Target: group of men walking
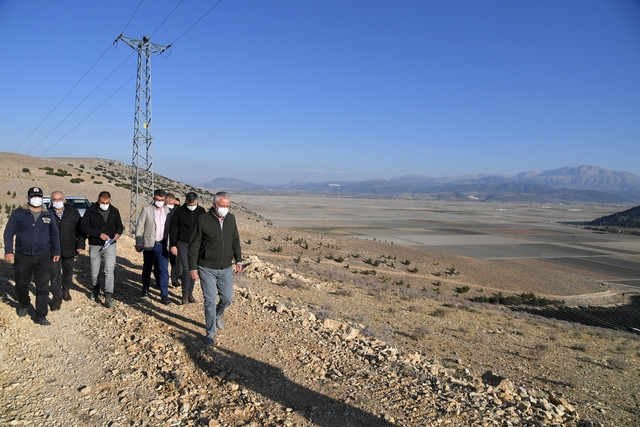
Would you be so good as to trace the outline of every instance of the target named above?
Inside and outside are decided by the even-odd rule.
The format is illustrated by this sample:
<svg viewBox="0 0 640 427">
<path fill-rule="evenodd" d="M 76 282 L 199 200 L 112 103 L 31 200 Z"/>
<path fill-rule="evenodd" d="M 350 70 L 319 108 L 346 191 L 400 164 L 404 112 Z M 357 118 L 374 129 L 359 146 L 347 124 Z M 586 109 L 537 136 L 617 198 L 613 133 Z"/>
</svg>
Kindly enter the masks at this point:
<svg viewBox="0 0 640 427">
<path fill-rule="evenodd" d="M 104 290 L 104 305 L 109 308 L 115 305 L 113 296 L 115 284 L 116 243 L 125 230 L 119 212 L 111 203 L 111 195 L 106 191 L 100 192 L 97 202 L 91 204 L 82 217 L 74 206 L 66 206 L 63 192 L 57 191 L 52 192 L 49 210 L 42 206 L 43 194 L 41 187 L 33 187 L 28 190 L 26 206 L 18 208 L 11 214 L 4 232 L 5 261 L 14 264 L 15 288 L 19 306 L 16 313 L 21 317 L 26 316 L 30 307 L 29 286 L 33 279 L 36 296 L 34 322 L 48 326 L 49 291 L 52 295 L 51 311 L 60 310 L 63 301 L 70 301 L 74 258 L 87 248 L 84 241 L 88 240 L 91 270 L 92 300 L 99 301 Z M 163 190 L 155 190 L 153 204 L 143 207 L 137 222 L 135 233 L 135 249 L 143 254 L 141 298 L 148 298 L 152 271 L 160 292 L 161 302 L 168 305 L 172 303 L 169 297 L 169 265 L 172 265 L 173 282 L 181 281 L 183 305 L 196 302 L 193 293 L 195 282 L 199 277 L 204 297 L 206 331 L 205 344 L 212 345 L 218 329 L 224 329 L 223 313 L 233 300 L 233 272 L 242 272 L 242 259 L 239 235 L 234 215 L 229 213 L 230 197 L 225 191 L 217 193 L 208 212 L 198 204 L 198 194 L 189 191 L 182 206 L 174 195 Z M 104 286 L 100 286 L 98 281 L 101 265 L 104 276 Z"/>
</svg>

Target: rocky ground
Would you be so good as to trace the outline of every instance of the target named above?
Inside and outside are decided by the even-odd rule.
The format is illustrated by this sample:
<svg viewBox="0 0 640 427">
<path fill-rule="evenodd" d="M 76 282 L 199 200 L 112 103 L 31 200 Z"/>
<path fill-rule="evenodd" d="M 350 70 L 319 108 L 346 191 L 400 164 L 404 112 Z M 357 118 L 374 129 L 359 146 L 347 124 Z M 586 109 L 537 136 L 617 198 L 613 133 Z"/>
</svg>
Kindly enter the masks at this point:
<svg viewBox="0 0 640 427">
<path fill-rule="evenodd" d="M 227 329 L 219 333 L 214 349 L 203 346 L 203 304 L 163 306 L 156 291 L 151 300 L 138 299 L 141 256 L 133 250 L 133 240 L 125 236 L 118 244 L 116 308 L 109 309 L 88 300 L 88 259 L 81 255 L 72 301 L 64 303 L 61 311 L 50 313 L 51 327 L 36 325 L 28 318 L 17 318 L 10 265 L 2 264 L 0 385 L 3 404 L 0 425 L 118 426 L 167 425 L 221 426 L 458 425 L 635 425 L 638 413 L 638 342 L 635 336 L 518 315 L 507 310 L 473 304 L 446 294 L 458 283 L 469 281 L 462 273 L 449 284 L 440 285 L 440 294 L 374 281 L 347 280 L 336 260 L 323 256 L 319 262 L 294 258 L 270 249 L 304 239 L 308 245 L 329 248 L 333 258 L 373 250 L 388 254 L 392 247 L 368 242 L 329 239 L 322 235 L 295 235 L 245 211 L 238 212 L 247 265 L 244 275 L 236 277 L 236 299 L 226 315 Z M 453 259 L 462 271 L 470 267 Z M 177 304 L 179 288 L 171 288 Z M 424 268 L 413 251 L 415 265 Z"/>
<path fill-rule="evenodd" d="M 197 303 L 179 306 L 180 288 L 170 288 L 174 306 L 161 305 L 157 289 L 149 300 L 139 299 L 142 258 L 128 235 L 119 240 L 116 273 L 116 308 L 109 309 L 88 299 L 90 284 L 88 259 L 85 253 L 77 259 L 72 301 L 63 303 L 62 310 L 50 313 L 51 327 L 36 325 L 29 317 L 17 318 L 11 266 L 0 260 L 0 425 L 29 426 L 422 426 L 529 426 L 566 425 L 638 426 L 640 418 L 640 342 L 638 335 L 545 319 L 496 306 L 469 302 L 471 296 L 526 291 L 579 304 L 621 304 L 621 292 L 580 271 L 556 269 L 534 262 L 491 262 L 388 244 L 284 229 L 234 204 L 247 268 L 236 280 L 235 300 L 225 315 L 226 329 L 218 334 L 214 349 L 203 345 L 204 320 L 201 293 L 196 284 Z"/>
</svg>

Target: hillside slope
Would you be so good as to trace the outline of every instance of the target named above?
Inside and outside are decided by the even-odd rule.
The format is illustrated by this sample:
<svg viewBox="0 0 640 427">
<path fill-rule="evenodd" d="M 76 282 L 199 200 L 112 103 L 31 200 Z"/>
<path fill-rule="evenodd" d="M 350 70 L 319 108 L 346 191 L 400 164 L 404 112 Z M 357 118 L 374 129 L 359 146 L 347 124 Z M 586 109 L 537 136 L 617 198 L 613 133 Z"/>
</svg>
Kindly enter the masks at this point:
<svg viewBox="0 0 640 427">
<path fill-rule="evenodd" d="M 202 303 L 163 306 L 155 289 L 150 301 L 139 300 L 142 258 L 127 235 L 118 244 L 115 309 L 109 310 L 87 299 L 90 283 L 87 254 L 79 256 L 71 301 L 49 316 L 52 327 L 40 327 L 27 318 L 17 318 L 11 266 L 0 260 L 0 395 L 5 404 L 0 419 L 2 425 L 101 426 L 185 425 L 202 426 L 242 425 L 271 426 L 401 425 L 405 426 L 476 425 L 633 425 L 639 417 L 640 344 L 636 335 L 539 318 L 488 305 L 470 303 L 456 290 L 468 286 L 471 293 L 520 290 L 569 299 L 621 302 L 618 292 L 570 269 L 547 271 L 536 265 L 487 261 L 382 243 L 284 229 L 234 203 L 247 267 L 242 276 L 236 276 L 236 300 L 226 313 L 227 329 L 219 334 L 214 350 L 202 346 L 203 321 Z M 16 187 L 0 186 L 0 195 L 33 185 L 59 185 L 1 174 L 0 183 L 12 182 Z M 27 159 L 32 171 L 53 164 L 76 164 L 76 160 Z M 128 200 L 128 191 L 111 183 L 115 200 Z M 83 191 L 96 195 L 106 184 L 87 185 Z M 453 265 L 460 272 L 455 275 L 440 274 Z M 412 273 L 400 265 L 400 260 L 411 260 Z M 179 288 L 170 288 L 173 301 L 179 301 Z M 95 159 L 96 167 L 110 161 Z M 2 230 L 7 217 L 0 213 Z M 201 301 L 201 293 L 196 284 L 196 297 Z M 351 270 L 375 272 L 354 274 Z"/>
</svg>

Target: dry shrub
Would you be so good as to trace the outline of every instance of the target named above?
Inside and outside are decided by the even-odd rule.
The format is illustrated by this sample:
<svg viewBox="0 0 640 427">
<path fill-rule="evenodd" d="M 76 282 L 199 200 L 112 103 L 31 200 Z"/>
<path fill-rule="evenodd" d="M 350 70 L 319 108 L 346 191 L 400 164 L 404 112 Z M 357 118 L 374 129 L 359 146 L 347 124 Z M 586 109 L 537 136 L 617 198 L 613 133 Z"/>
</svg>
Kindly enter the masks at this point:
<svg viewBox="0 0 640 427">
<path fill-rule="evenodd" d="M 449 314 L 449 310 L 448 310 L 444 308 L 437 308 L 432 314 L 432 316 L 437 317 L 443 318 Z"/>
<path fill-rule="evenodd" d="M 286 287 L 293 289 L 305 289 L 310 288 L 308 284 L 302 280 L 298 278 L 294 278 L 289 276 L 285 280 L 285 281 L 281 283 L 281 286 Z"/>
<path fill-rule="evenodd" d="M 411 337 L 417 341 L 420 341 L 427 338 L 431 331 L 425 327 L 421 326 L 420 327 L 414 328 L 411 333 Z"/>
<path fill-rule="evenodd" d="M 629 369 L 633 364 L 625 359 L 623 358 L 617 357 L 614 357 L 607 359 L 607 364 L 610 368 L 619 370 L 620 371 L 625 371 Z"/>
<path fill-rule="evenodd" d="M 341 296 L 345 296 L 350 297 L 354 295 L 354 291 L 352 289 L 348 289 L 340 288 L 342 289 L 338 289 L 332 293 L 336 294 L 335 295 Z"/>
</svg>

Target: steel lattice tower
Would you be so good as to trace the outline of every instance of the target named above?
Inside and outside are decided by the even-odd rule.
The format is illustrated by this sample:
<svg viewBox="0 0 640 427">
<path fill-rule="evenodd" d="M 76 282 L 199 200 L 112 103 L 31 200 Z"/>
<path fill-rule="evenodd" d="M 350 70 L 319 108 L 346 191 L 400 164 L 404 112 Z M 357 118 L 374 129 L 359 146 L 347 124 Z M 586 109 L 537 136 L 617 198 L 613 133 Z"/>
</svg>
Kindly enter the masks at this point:
<svg viewBox="0 0 640 427">
<path fill-rule="evenodd" d="M 150 203 L 155 189 L 153 167 L 152 139 L 151 94 L 151 54 L 162 52 L 170 47 L 151 43 L 146 35 L 140 40 L 128 38 L 120 34 L 116 41 L 121 40 L 138 52 L 135 105 L 131 181 L 130 220 L 130 232 L 134 234 L 140 203 L 140 199 L 144 198 L 145 202 Z"/>
</svg>

